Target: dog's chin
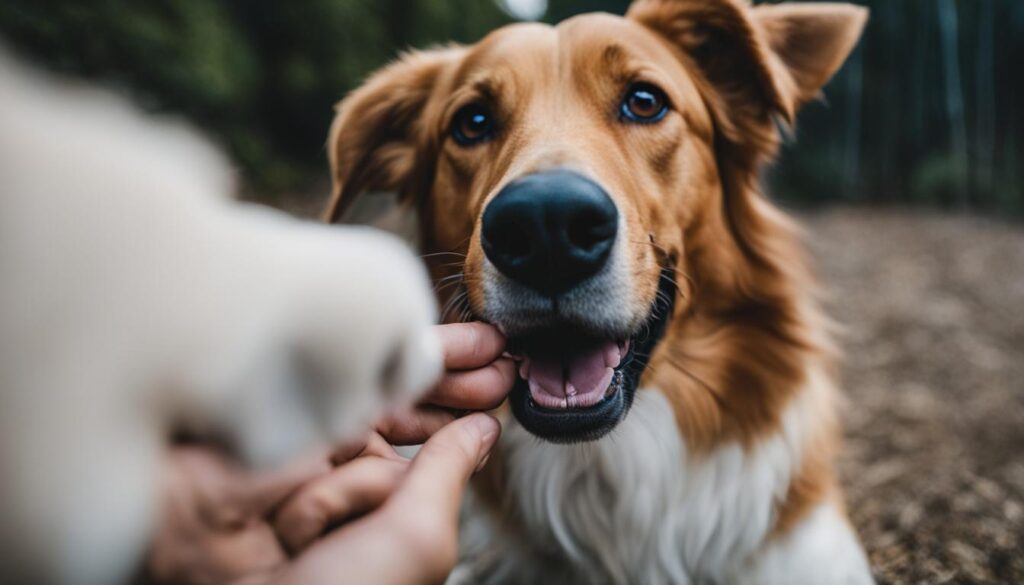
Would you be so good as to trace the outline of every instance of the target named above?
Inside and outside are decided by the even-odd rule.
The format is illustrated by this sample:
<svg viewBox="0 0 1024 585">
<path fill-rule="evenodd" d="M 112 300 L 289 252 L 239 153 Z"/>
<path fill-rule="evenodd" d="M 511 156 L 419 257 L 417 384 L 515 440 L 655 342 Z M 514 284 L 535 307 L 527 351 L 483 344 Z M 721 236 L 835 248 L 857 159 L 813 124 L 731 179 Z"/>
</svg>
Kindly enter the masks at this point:
<svg viewBox="0 0 1024 585">
<path fill-rule="evenodd" d="M 555 443 L 575 443 L 597 440 L 608 434 L 627 416 L 643 373 L 656 346 L 663 336 L 672 313 L 676 291 L 671 271 L 666 269 L 660 274 L 659 293 L 642 325 L 635 330 L 620 336 L 593 333 L 583 324 L 566 322 L 553 316 L 552 324 L 510 337 L 508 350 L 519 359 L 519 376 L 509 398 L 513 415 L 525 429 L 539 438 Z"/>
</svg>

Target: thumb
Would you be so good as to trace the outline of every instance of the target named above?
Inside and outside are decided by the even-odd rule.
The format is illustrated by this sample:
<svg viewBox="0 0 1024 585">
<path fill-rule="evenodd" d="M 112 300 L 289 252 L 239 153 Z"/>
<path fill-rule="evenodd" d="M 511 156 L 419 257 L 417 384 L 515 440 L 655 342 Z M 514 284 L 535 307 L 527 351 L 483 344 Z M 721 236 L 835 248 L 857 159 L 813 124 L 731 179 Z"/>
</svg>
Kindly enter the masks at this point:
<svg viewBox="0 0 1024 585">
<path fill-rule="evenodd" d="M 380 510 L 335 531 L 305 553 L 281 577 L 281 583 L 321 583 L 333 575 L 344 574 L 348 582 L 410 584 L 443 583 L 456 560 L 459 508 L 461 497 L 470 476 L 486 457 L 500 435 L 500 424 L 493 418 L 481 412 L 450 422 L 426 442 L 411 463 L 402 483 Z"/>
<path fill-rule="evenodd" d="M 409 509 L 422 509 L 424 503 L 428 503 L 441 518 L 457 520 L 462 493 L 473 471 L 484 462 L 498 438 L 501 428 L 497 420 L 485 413 L 475 413 L 450 423 L 435 434 L 423 446 L 413 460 L 403 484 L 388 503 L 394 506 L 413 506 Z"/>
</svg>

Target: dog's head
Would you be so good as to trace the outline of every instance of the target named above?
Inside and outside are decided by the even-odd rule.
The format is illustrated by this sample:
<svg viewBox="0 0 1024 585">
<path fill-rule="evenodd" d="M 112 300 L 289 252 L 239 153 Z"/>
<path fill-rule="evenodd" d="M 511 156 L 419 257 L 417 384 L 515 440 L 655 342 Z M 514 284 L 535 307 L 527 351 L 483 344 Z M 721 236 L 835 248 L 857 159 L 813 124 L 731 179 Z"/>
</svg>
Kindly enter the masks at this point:
<svg viewBox="0 0 1024 585">
<path fill-rule="evenodd" d="M 751 186 L 760 163 L 775 152 L 779 125 L 792 123 L 797 108 L 814 97 L 850 52 L 867 17 L 864 10 L 840 3 L 749 6 L 739 0 L 638 0 L 624 18 L 600 13 L 578 16 L 555 26 L 522 23 L 497 30 L 475 45 L 411 53 L 377 73 L 340 104 L 328 144 L 335 188 L 327 219 L 338 220 L 356 195 L 366 190 L 395 190 L 419 208 L 424 248 L 436 277 L 443 278 L 442 300 L 505 329 L 512 353 L 522 356 L 520 382 L 510 398 L 515 416 L 529 431 L 556 442 L 602 437 L 626 415 L 646 364 L 667 326 L 696 311 L 731 311 L 735 295 L 767 295 L 756 274 L 775 261 L 764 225 L 777 219 Z"/>
</svg>

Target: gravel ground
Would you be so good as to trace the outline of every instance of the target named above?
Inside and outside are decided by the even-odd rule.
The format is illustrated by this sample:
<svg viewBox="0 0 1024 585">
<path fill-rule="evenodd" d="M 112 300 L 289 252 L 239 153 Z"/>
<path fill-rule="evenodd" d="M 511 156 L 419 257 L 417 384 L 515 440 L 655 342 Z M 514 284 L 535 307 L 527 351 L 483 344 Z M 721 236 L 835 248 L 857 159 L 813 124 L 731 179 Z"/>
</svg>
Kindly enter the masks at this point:
<svg viewBox="0 0 1024 585">
<path fill-rule="evenodd" d="M 846 351 L 844 378 L 847 442 L 841 465 L 852 517 L 867 548 L 880 584 L 1024 584 L 1024 229 L 1019 225 L 968 217 L 931 215 L 887 210 L 837 209 L 803 216 L 821 274 L 830 290 L 829 309 L 845 328 L 841 342 Z"/>
</svg>

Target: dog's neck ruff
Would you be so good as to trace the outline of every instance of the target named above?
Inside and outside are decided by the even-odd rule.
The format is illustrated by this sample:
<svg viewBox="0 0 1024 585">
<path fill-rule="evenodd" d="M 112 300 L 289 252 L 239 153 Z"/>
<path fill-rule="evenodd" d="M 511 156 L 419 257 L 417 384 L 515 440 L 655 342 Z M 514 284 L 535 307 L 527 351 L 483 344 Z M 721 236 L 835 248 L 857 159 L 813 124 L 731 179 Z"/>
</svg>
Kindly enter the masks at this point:
<svg viewBox="0 0 1024 585">
<path fill-rule="evenodd" d="M 608 437 L 596 442 L 573 445 L 553 445 L 541 442 L 516 425 L 507 428 L 502 447 L 506 449 L 508 486 L 514 516 L 500 521 L 518 523 L 525 537 L 504 539 L 497 548 L 493 539 L 502 531 L 487 514 L 471 514 L 464 537 L 467 581 L 481 583 L 524 582 L 579 583 L 716 583 L 736 571 L 739 564 L 751 561 L 772 530 L 778 503 L 785 497 L 792 478 L 800 468 L 802 449 L 818 430 L 819 412 L 828 405 L 833 388 L 826 376 L 812 372 L 787 408 L 777 431 L 749 449 L 732 442 L 701 456 L 688 452 L 667 399 L 654 388 L 639 391 L 631 413 Z"/>
</svg>

